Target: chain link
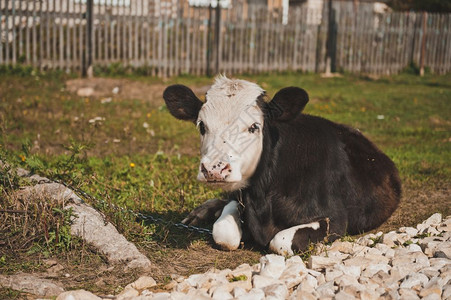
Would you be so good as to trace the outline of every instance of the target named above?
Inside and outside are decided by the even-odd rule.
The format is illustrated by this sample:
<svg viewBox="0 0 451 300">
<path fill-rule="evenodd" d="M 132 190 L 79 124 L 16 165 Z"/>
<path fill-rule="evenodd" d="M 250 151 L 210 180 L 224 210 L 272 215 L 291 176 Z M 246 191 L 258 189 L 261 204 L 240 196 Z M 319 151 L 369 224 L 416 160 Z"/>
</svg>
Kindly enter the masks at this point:
<svg viewBox="0 0 451 300">
<path fill-rule="evenodd" d="M 115 210 L 132 214 L 134 216 L 139 219 L 153 223 L 158 224 L 162 224 L 175 227 L 180 229 L 184 229 L 193 232 L 204 235 L 212 235 L 212 231 L 210 229 L 198 227 L 181 223 L 174 223 L 171 221 L 164 220 L 163 218 L 157 217 L 147 214 L 136 212 L 130 209 L 124 208 L 115 204 L 109 203 L 104 200 L 100 200 L 84 191 L 79 188 L 71 186 L 71 185 L 59 180 L 53 180 L 53 181 L 63 185 L 76 193 L 86 199 L 89 199 L 93 201 L 98 204 L 111 207 Z"/>
</svg>

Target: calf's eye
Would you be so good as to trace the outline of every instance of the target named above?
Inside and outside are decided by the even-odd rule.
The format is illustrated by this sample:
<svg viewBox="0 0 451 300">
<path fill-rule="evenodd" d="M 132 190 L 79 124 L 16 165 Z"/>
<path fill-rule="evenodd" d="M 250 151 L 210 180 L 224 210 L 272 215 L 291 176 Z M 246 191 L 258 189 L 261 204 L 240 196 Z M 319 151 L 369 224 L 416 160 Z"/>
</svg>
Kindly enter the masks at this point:
<svg viewBox="0 0 451 300">
<path fill-rule="evenodd" d="M 256 122 L 257 123 L 253 123 L 248 129 L 249 133 L 254 133 L 260 130 L 260 124 Z"/>
<path fill-rule="evenodd" d="M 199 121 L 197 125 L 198 128 L 201 135 L 203 135 L 207 132 L 206 131 L 205 125 L 203 121 Z"/>
</svg>

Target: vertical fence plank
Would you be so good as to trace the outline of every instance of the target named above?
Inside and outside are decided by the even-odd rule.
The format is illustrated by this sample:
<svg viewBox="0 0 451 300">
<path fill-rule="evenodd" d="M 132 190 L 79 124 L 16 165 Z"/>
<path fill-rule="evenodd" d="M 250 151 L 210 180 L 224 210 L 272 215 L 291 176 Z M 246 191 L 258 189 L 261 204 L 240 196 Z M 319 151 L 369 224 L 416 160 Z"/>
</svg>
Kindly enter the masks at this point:
<svg viewBox="0 0 451 300">
<path fill-rule="evenodd" d="M 3 21 L 6 16 L 5 11 L 8 9 L 3 6 L 5 5 L 6 7 L 6 3 L 0 3 L 0 38 L 1 36 L 2 38 L 4 29 L 3 28 Z M 4 64 L 5 59 L 4 58 L 4 50 L 3 43 L 0 39 L 0 64 Z M 6 44 L 8 43 L 7 39 L 4 40 L 6 40 Z M 9 31 L 5 31 L 6 34 Z"/>
<path fill-rule="evenodd" d="M 25 45 L 24 39 L 26 42 L 26 34 L 24 38 L 24 35 L 23 31 L 28 29 L 28 27 L 26 23 L 24 27 L 23 24 L 24 19 L 27 20 L 27 18 L 23 16 L 25 9 L 25 16 L 26 14 L 26 9 L 28 5 L 28 2 L 23 3 L 22 0 L 17 0 L 13 0 L 13 4 L 15 7 L 16 1 L 18 1 L 19 5 L 18 12 L 17 11 L 18 27 L 18 40 L 13 40 L 13 43 L 18 43 L 18 54 L 19 58 L 23 57 L 24 55 L 24 43 Z M 16 17 L 14 13 L 13 14 L 13 25 L 15 28 L 16 18 Z"/>
<path fill-rule="evenodd" d="M 36 44 L 37 41 L 36 36 L 36 1 L 33 1 L 33 11 L 31 23 L 32 29 L 32 39 L 31 41 L 33 54 L 32 55 L 32 63 L 31 63 L 33 67 L 36 67 L 36 59 L 37 55 L 36 50 L 37 49 Z"/>
<path fill-rule="evenodd" d="M 6 38 L 5 55 L 5 60 L 4 60 L 7 65 L 10 64 L 9 53 L 10 53 L 9 40 L 9 1 L 11 0 L 5 0 L 5 28 Z"/>
</svg>

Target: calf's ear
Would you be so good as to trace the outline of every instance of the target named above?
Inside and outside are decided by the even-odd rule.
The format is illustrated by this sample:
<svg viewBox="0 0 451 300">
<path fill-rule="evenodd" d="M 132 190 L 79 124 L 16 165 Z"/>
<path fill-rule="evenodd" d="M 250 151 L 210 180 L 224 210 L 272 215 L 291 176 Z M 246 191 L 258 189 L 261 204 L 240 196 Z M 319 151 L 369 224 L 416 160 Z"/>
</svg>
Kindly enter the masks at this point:
<svg viewBox="0 0 451 300">
<path fill-rule="evenodd" d="M 183 85 L 172 85 L 167 87 L 163 93 L 163 97 L 165 101 L 167 107 L 171 114 L 177 119 L 186 120 L 194 122 L 197 120 L 200 109 L 203 104 L 196 96 L 191 89 Z"/>
<path fill-rule="evenodd" d="M 306 91 L 300 88 L 296 87 L 288 87 L 282 89 L 275 94 L 272 100 L 268 103 L 267 110 L 268 115 L 272 120 L 281 121 L 288 121 L 294 118 L 302 112 L 309 100 L 308 95 Z"/>
</svg>

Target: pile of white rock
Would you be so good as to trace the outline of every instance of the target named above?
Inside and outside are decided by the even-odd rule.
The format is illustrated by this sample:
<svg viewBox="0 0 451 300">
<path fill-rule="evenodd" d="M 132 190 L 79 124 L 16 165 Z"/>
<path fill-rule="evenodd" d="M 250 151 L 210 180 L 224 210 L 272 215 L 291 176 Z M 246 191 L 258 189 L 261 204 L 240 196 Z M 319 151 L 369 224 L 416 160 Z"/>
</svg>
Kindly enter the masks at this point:
<svg viewBox="0 0 451 300">
<path fill-rule="evenodd" d="M 151 288 L 157 284 L 151 277 L 143 277 L 127 286 L 122 293 L 112 298 L 119 300 L 132 299 L 250 299 L 418 299 L 451 299 L 451 215 L 443 220 L 441 214 L 435 214 L 416 227 L 403 227 L 398 230 L 385 233 L 369 234 L 354 241 L 339 240 L 329 245 L 319 245 L 316 255 L 311 255 L 306 265 L 298 255 L 288 258 L 272 254 L 262 257 L 259 264 L 252 266 L 244 264 L 233 270 L 212 270 L 206 273 L 177 278 L 164 287 L 170 292 L 151 292 Z M 83 299 L 102 299 L 85 291 L 72 291 L 61 294 L 57 299 L 79 299 L 76 293 L 85 292 Z"/>
</svg>

